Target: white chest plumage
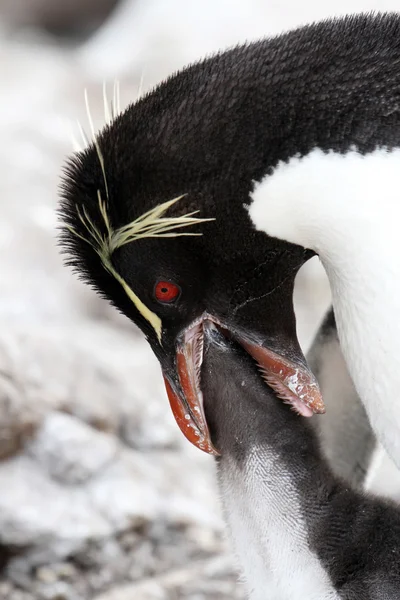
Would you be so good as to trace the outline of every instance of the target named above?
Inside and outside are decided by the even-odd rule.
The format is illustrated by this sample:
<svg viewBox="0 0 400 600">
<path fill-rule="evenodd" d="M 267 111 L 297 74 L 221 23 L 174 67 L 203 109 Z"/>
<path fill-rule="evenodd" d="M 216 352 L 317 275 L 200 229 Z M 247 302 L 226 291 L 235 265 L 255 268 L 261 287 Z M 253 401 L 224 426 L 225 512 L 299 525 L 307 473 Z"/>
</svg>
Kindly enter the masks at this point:
<svg viewBox="0 0 400 600">
<path fill-rule="evenodd" d="M 238 469 L 234 462 L 223 456 L 219 470 L 220 487 L 224 504 L 225 514 L 248 591 L 250 600 L 340 600 L 321 562 L 308 546 L 307 530 L 300 501 L 290 473 L 262 447 L 253 449 L 243 469 Z"/>
<path fill-rule="evenodd" d="M 400 150 L 389 152 L 384 147 L 364 156 L 353 150 L 345 154 L 325 153 L 317 149 L 302 158 L 295 157 L 286 163 L 280 163 L 272 174 L 255 185 L 249 212 L 255 227 L 270 235 L 313 249 L 318 253 L 330 280 L 339 338 L 350 373 L 371 420 L 372 425 L 380 440 L 400 468 L 400 264 Z"/>
</svg>

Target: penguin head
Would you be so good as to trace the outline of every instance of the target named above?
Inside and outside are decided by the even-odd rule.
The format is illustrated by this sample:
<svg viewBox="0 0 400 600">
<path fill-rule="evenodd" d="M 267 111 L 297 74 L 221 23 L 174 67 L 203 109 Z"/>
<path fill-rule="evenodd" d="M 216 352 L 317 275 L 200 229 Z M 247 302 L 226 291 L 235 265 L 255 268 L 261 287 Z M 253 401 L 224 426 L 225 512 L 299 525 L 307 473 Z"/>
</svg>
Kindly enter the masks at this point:
<svg viewBox="0 0 400 600">
<path fill-rule="evenodd" d="M 61 219 L 61 244 L 72 265 L 84 279 L 141 329 L 160 362 L 171 406 L 179 426 L 190 441 L 207 452 L 217 453 L 210 439 L 203 408 L 200 372 L 202 360 L 204 322 L 211 321 L 227 336 L 240 343 L 259 365 L 260 374 L 279 396 L 305 415 L 324 411 L 317 384 L 307 365 L 297 340 L 293 301 L 293 286 L 297 271 L 312 254 L 303 248 L 272 238 L 254 229 L 247 210 L 256 170 L 253 159 L 243 162 L 215 124 L 213 113 L 187 100 L 180 84 L 166 83 L 122 113 L 101 131 L 85 150 L 74 155 L 67 164 L 62 184 Z"/>
</svg>

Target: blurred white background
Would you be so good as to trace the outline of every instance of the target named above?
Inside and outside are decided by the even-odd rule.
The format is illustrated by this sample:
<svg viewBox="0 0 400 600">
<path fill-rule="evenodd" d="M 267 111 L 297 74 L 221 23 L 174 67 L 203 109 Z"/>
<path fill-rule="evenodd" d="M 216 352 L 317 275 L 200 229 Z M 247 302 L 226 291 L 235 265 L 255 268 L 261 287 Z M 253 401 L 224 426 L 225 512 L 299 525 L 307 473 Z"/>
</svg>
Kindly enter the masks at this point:
<svg viewBox="0 0 400 600">
<path fill-rule="evenodd" d="M 71 134 L 78 136 L 76 120 L 86 123 L 83 92 L 87 87 L 96 126 L 103 125 L 102 85 L 119 79 L 123 106 L 135 99 L 142 80 L 144 91 L 177 69 L 213 51 L 325 17 L 363 11 L 400 9 L 400 0 L 354 0 L 327 2 L 288 0 L 74 0 L 0 0 L 0 322 L 0 600 L 83 600 L 230 599 L 243 597 L 231 559 L 225 548 L 212 459 L 195 450 L 183 439 L 172 418 L 156 361 L 135 328 L 101 301 L 63 267 L 56 245 L 57 188 L 64 159 L 72 151 Z M 329 288 L 317 260 L 313 260 L 300 273 L 296 293 L 299 334 L 306 349 L 329 302 Z"/>
</svg>

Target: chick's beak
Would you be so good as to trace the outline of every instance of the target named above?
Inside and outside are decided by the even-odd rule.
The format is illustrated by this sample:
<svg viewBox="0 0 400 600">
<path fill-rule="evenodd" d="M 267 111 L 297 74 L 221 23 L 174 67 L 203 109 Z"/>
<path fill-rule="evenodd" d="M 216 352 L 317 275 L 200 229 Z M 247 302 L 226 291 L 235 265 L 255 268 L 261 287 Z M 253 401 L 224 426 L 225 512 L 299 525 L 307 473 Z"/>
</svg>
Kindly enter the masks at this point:
<svg viewBox="0 0 400 600">
<path fill-rule="evenodd" d="M 259 366 L 260 374 L 279 398 L 290 405 L 302 416 L 309 417 L 316 413 L 324 413 L 325 409 L 317 381 L 309 369 L 303 356 L 300 351 L 296 360 L 289 359 L 272 349 L 261 343 L 252 340 L 239 332 L 234 332 L 209 314 L 205 314 L 195 322 L 180 336 L 176 346 L 176 368 L 178 383 L 164 374 L 164 380 L 172 411 L 181 430 L 187 439 L 198 448 L 209 454 L 218 455 L 218 451 L 213 445 L 204 412 L 200 376 L 201 365 L 203 360 L 204 328 L 210 321 L 225 335 L 234 339 L 249 353 Z"/>
</svg>

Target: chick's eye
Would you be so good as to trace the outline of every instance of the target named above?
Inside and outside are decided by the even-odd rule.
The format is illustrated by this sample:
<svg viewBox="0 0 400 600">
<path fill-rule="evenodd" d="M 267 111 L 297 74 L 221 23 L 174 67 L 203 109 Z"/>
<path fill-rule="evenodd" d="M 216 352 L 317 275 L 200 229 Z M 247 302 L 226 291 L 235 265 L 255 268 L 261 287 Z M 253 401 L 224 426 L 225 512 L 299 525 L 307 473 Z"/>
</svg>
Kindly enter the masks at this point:
<svg viewBox="0 0 400 600">
<path fill-rule="evenodd" d="M 159 302 L 164 303 L 171 303 L 177 300 L 180 295 L 181 291 L 179 286 L 171 282 L 163 281 L 159 281 L 155 286 L 154 293 L 155 297 Z"/>
</svg>

